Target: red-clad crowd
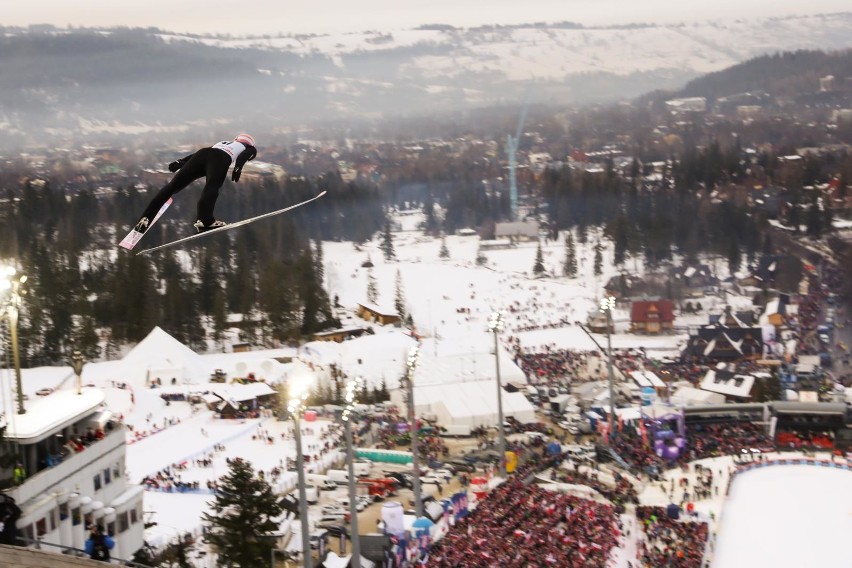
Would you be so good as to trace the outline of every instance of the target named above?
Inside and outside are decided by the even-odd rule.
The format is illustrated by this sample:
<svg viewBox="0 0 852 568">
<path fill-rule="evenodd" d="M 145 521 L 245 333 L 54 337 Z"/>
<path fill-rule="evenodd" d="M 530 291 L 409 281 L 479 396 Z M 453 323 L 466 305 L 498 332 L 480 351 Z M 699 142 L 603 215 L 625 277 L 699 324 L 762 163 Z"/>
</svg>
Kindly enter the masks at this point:
<svg viewBox="0 0 852 568">
<path fill-rule="evenodd" d="M 644 537 L 639 544 L 639 555 L 641 566 L 649 568 L 701 568 L 705 549 L 708 536 L 708 524 L 703 522 L 681 521 L 670 518 L 662 507 L 639 506 L 636 511 L 637 520 L 644 532 Z"/>
<path fill-rule="evenodd" d="M 687 429 L 687 448 L 684 462 L 725 455 L 738 455 L 744 450 L 758 449 L 764 452 L 775 450 L 775 445 L 770 437 L 764 433 L 762 427 L 748 422 L 693 425 Z"/>
<path fill-rule="evenodd" d="M 454 568 L 498 567 L 505 568 L 535 566 L 561 568 L 605 568 L 611 551 L 617 545 L 620 534 L 617 518 L 613 506 L 545 490 L 536 485 L 527 486 L 515 478 L 505 483 L 490 493 L 469 516 L 460 521 L 431 550 L 428 566 Z"/>
<path fill-rule="evenodd" d="M 632 467 L 635 472 L 648 473 L 650 469 L 656 469 L 661 472 L 666 466 L 664 460 L 657 456 L 649 445 L 644 442 L 639 434 L 636 434 L 633 428 L 625 428 L 613 437 L 612 444 L 614 451 Z"/>
<path fill-rule="evenodd" d="M 615 482 L 615 486 L 600 481 L 598 472 L 586 473 L 564 469 L 554 470 L 553 479 L 558 482 L 585 486 L 590 487 L 612 502 L 617 506 L 623 506 L 629 503 L 634 503 L 638 504 L 638 493 L 632 483 L 616 471 L 613 472 Z"/>
</svg>

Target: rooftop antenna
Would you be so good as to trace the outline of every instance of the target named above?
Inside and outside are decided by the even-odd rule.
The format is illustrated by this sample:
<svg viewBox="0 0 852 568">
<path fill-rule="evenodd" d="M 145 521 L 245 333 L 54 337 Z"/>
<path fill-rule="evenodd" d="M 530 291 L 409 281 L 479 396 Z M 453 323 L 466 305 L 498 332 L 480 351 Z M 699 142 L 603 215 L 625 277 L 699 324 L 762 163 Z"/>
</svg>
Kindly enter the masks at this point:
<svg viewBox="0 0 852 568">
<path fill-rule="evenodd" d="M 527 112 L 529 100 L 530 86 L 528 86 L 525 93 L 524 102 L 514 137 L 507 135 L 507 143 L 506 150 L 508 159 L 510 199 L 510 220 L 515 221 L 518 217 L 518 194 L 516 174 L 517 160 L 517 152 L 519 140 L 521 135 Z"/>
</svg>

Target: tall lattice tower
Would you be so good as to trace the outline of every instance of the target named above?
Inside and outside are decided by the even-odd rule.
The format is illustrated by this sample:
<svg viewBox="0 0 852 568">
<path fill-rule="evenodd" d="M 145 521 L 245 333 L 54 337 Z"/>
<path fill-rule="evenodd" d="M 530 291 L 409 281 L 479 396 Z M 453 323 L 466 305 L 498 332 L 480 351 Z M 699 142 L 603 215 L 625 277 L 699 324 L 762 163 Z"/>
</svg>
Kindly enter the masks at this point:
<svg viewBox="0 0 852 568">
<path fill-rule="evenodd" d="M 515 136 L 507 135 L 507 142 L 506 149 L 508 161 L 510 198 L 510 207 L 511 221 L 518 220 L 518 193 L 516 173 L 517 161 L 517 156 L 516 156 L 519 140 L 526 117 L 528 105 L 528 94 L 527 94 L 517 126 Z"/>
</svg>

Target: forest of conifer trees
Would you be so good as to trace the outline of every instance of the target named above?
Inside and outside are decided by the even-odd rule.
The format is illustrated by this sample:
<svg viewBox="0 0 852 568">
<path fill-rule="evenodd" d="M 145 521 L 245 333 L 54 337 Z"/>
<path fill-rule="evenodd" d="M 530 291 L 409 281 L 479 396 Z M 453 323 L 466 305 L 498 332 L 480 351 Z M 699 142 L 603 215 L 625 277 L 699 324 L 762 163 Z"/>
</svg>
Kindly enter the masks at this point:
<svg viewBox="0 0 852 568">
<path fill-rule="evenodd" d="M 509 198 L 498 157 L 424 152 L 421 157 L 390 162 L 382 168 L 381 182 L 345 183 L 338 173 L 317 177 L 292 176 L 284 181 L 227 185 L 224 218 L 233 221 L 271 211 L 313 196 L 322 188 L 329 192 L 323 199 L 268 222 L 261 222 L 181 248 L 142 258 L 115 247 L 155 190 L 129 184 L 111 189 L 83 186 L 70 191 L 61 177 L 5 185 L 0 214 L 5 230 L 0 245 L 0 258 L 13 259 L 28 277 L 28 294 L 19 323 L 23 366 L 60 364 L 74 346 L 91 359 L 116 356 L 122 346 L 139 341 L 157 324 L 185 344 L 202 351 L 220 340 L 237 318 L 247 341 L 262 346 L 296 341 L 338 324 L 323 282 L 322 241 L 351 241 L 356 245 L 375 239 L 386 260 L 393 261 L 392 210 L 417 206 L 424 214 L 423 232 L 436 238 L 467 228 L 477 228 L 483 238 L 493 238 L 494 224 L 510 218 Z M 526 209 L 553 236 L 564 229 L 574 229 L 578 243 L 586 243 L 590 228 L 601 227 L 614 247 L 614 263 L 620 267 L 633 257 L 653 268 L 676 257 L 690 263 L 706 252 L 726 261 L 733 272 L 768 250 L 766 233 L 770 212 L 749 207 L 744 182 L 772 183 L 777 156 L 764 153 L 748 156 L 738 143 L 692 142 L 683 144 L 660 162 L 657 150 L 639 148 L 628 167 L 617 168 L 609 158 L 594 172 L 557 161 L 535 177 L 524 175 L 521 189 Z M 832 210 L 806 190 L 807 184 L 825 183 L 831 173 L 826 161 L 806 155 L 801 173 L 780 188 L 780 221 L 797 233 L 801 224 L 808 236 L 818 238 L 831 228 Z M 181 195 L 143 243 L 149 247 L 188 234 L 195 207 L 195 195 Z M 593 135 L 589 123 L 579 120 L 567 135 L 575 139 Z M 623 119 L 618 115 L 602 115 L 597 122 L 611 129 L 607 118 Z M 651 159 L 664 166 L 651 177 Z M 528 138 L 521 150 L 533 150 Z M 486 262 L 480 251 L 476 263 Z"/>
<path fill-rule="evenodd" d="M 21 271 L 29 277 L 19 327 L 23 366 L 59 364 L 74 347 L 91 359 L 116 355 L 120 345 L 140 341 L 157 325 L 191 347 L 205 350 L 208 328 L 214 340 L 221 340 L 230 314 L 241 314 L 243 331 L 251 342 L 268 345 L 289 341 L 339 324 L 334 317 L 330 300 L 323 287 L 322 240 L 364 242 L 385 224 L 386 215 L 376 190 L 343 183 L 336 175 L 315 180 L 291 179 L 282 184 L 242 185 L 229 202 L 228 216 L 239 220 L 302 200 L 326 188 L 330 194 L 316 203 L 281 217 L 277 223 L 261 222 L 213 237 L 203 245 L 142 258 L 115 246 L 149 198 L 149 191 L 126 187 L 104 196 L 85 189 L 69 197 L 48 183 L 25 183 L 18 192 L 9 190 L 0 211 L 5 237 L 0 243 L 0 257 L 15 259 Z M 143 242 L 151 245 L 190 232 L 194 196 L 180 195 L 167 215 Z M 99 340 L 106 343 L 106 352 L 98 346 Z"/>
</svg>

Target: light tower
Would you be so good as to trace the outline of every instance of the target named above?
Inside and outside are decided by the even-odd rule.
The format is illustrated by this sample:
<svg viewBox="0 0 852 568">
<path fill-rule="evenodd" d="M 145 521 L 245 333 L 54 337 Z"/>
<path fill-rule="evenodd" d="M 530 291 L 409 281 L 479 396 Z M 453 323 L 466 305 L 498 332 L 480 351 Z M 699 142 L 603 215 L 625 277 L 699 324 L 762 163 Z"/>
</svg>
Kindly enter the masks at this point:
<svg viewBox="0 0 852 568">
<path fill-rule="evenodd" d="M 503 315 L 496 311 L 491 314 L 489 322 L 489 331 L 493 333 L 496 374 L 498 413 L 498 450 L 500 454 L 499 469 L 501 478 L 505 479 L 507 475 L 506 468 L 506 445 L 505 434 L 503 425 L 504 419 L 502 401 L 502 388 L 499 361 L 499 349 L 498 334 L 503 330 L 504 324 Z"/>
<path fill-rule="evenodd" d="M 24 396 L 22 388 L 19 349 L 18 342 L 18 327 L 19 309 L 21 305 L 22 287 L 28 278 L 24 275 L 20 275 L 14 266 L 0 266 L 0 317 L 5 313 L 8 318 L 10 333 L 10 338 L 16 382 L 18 413 L 23 415 L 26 411 L 24 405 Z"/>
<path fill-rule="evenodd" d="M 611 336 L 613 323 L 612 312 L 617 302 L 613 296 L 608 296 L 600 300 L 600 311 L 606 315 L 607 327 L 608 376 L 609 403 L 610 411 L 609 415 L 610 425 L 608 433 L 608 442 L 611 446 L 614 437 L 613 434 L 616 422 L 615 411 L 614 384 L 614 378 Z"/>
<path fill-rule="evenodd" d="M 309 392 L 309 380 L 295 381 L 291 380 L 288 384 L 288 398 L 287 409 L 294 425 L 294 433 L 296 449 L 296 464 L 299 501 L 299 518 L 301 526 L 302 551 L 303 555 L 303 568 L 313 568 L 313 561 L 311 549 L 309 528 L 305 473 L 305 465 L 302 445 L 301 426 L 300 417 L 305 410 L 305 406 Z"/>
<path fill-rule="evenodd" d="M 415 370 L 419 357 L 419 344 L 416 344 L 409 352 L 407 359 L 407 371 L 402 380 L 406 390 L 408 422 L 410 426 L 409 430 L 411 438 L 411 447 L 413 474 L 413 488 L 415 504 L 415 511 L 418 519 L 424 515 L 422 499 L 418 446 L 418 435 L 415 410 L 414 397 L 414 385 L 413 385 Z"/>
<path fill-rule="evenodd" d="M 348 477 L 348 491 L 350 515 L 350 534 L 352 545 L 352 555 L 349 566 L 353 568 L 361 568 L 360 538 L 359 533 L 356 497 L 356 487 L 354 469 L 354 454 L 352 430 L 352 416 L 358 392 L 363 388 L 364 381 L 360 376 L 346 382 L 345 400 L 346 404 L 340 420 L 344 421 L 346 446 L 346 458 Z"/>
<path fill-rule="evenodd" d="M 527 112 L 528 103 L 525 101 L 517 126 L 515 136 L 507 135 L 507 144 L 506 148 L 508 163 L 509 186 L 510 194 L 510 209 L 511 221 L 517 220 L 518 214 L 518 192 L 516 175 L 517 161 L 517 150 L 521 133 Z"/>
</svg>

